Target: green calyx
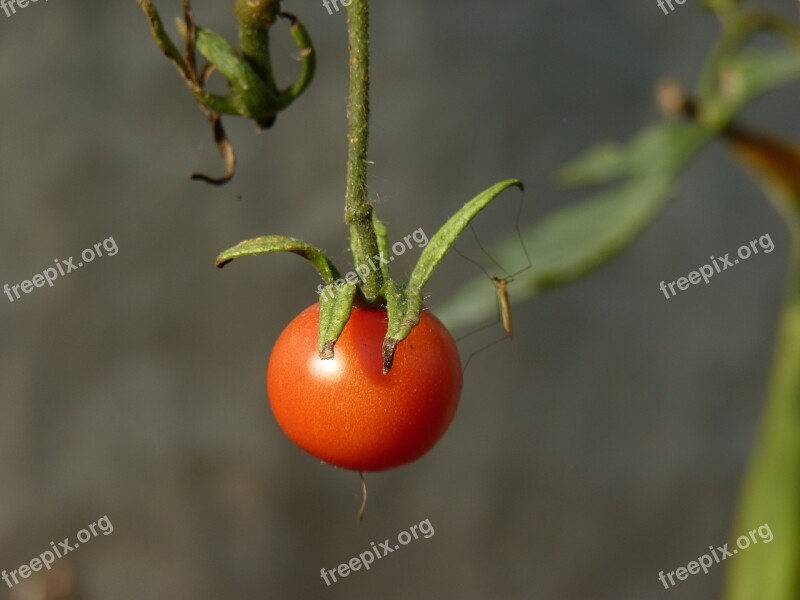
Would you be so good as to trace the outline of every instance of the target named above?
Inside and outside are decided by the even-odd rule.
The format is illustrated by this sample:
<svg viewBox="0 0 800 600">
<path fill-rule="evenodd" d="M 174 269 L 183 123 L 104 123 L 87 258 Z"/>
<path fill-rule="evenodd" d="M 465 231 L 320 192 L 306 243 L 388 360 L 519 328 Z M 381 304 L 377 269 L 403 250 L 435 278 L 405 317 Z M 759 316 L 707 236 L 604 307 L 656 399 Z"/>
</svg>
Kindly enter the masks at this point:
<svg viewBox="0 0 800 600">
<path fill-rule="evenodd" d="M 320 326 L 318 350 L 321 359 L 333 359 L 335 344 L 348 322 L 354 304 L 387 310 L 388 326 L 382 349 L 383 373 L 388 373 L 399 345 L 419 322 L 423 306 L 423 288 L 470 221 L 509 187 L 524 188 L 519 180 L 507 180 L 494 185 L 463 206 L 428 242 L 407 283 L 399 284 L 392 279 L 389 267 L 390 255 L 387 229 L 379 219 L 367 196 L 367 145 L 369 133 L 369 0 L 351 0 L 348 10 L 348 38 L 350 53 L 350 90 L 347 114 L 348 126 L 347 180 L 345 194 L 345 222 L 350 228 L 350 242 L 355 269 L 343 278 L 324 252 L 303 241 L 281 236 L 267 236 L 243 242 L 219 255 L 216 266 L 221 267 L 236 258 L 276 252 L 293 252 L 309 260 L 318 271 L 327 287 L 320 292 Z M 243 59 L 211 34 L 198 29 L 197 46 L 202 53 L 213 52 L 218 58 L 218 67 L 229 80 L 245 82 L 254 98 L 276 93 L 269 85 L 259 86 L 258 78 L 269 65 L 258 64 L 255 55 L 265 56 L 266 48 L 259 49 L 253 40 L 265 38 L 256 31 L 266 31 L 277 12 L 267 10 L 277 4 L 264 0 L 238 0 L 237 13 L 250 29 L 243 28 L 242 47 L 245 53 Z M 296 38 L 302 48 L 307 41 Z"/>
<path fill-rule="evenodd" d="M 184 40 L 184 53 L 180 52 L 167 33 L 159 14 L 151 0 L 138 0 L 149 21 L 153 36 L 159 48 L 173 63 L 203 112 L 212 124 L 215 140 L 227 166 L 226 175 L 218 179 L 194 174 L 192 178 L 218 184 L 229 181 L 235 169 L 235 157 L 220 122 L 220 115 L 225 114 L 243 117 L 254 120 L 260 129 L 268 128 L 273 124 L 279 112 L 285 109 L 303 93 L 312 81 L 316 66 L 316 56 L 308 31 L 294 15 L 280 11 L 280 0 L 237 0 L 235 10 L 239 25 L 239 49 L 234 48 L 227 40 L 210 30 L 195 25 L 190 0 L 183 0 L 184 16 L 177 21 L 179 31 Z M 296 82 L 283 89 L 278 88 L 274 78 L 269 49 L 269 31 L 279 17 L 289 21 L 292 38 L 300 51 L 302 70 Z M 215 70 L 227 80 L 228 90 L 224 96 L 206 91 L 206 83 Z M 208 62 L 202 69 L 198 69 L 196 62 L 197 52 Z"/>
<path fill-rule="evenodd" d="M 321 250 L 304 241 L 282 236 L 266 236 L 244 241 L 221 253 L 216 260 L 216 266 L 221 267 L 238 258 L 277 252 L 291 252 L 304 257 L 316 268 L 326 285 L 320 294 L 320 328 L 318 351 L 321 359 L 333 358 L 335 344 L 349 319 L 354 302 L 364 306 L 383 308 L 387 311 L 388 326 L 382 349 L 384 374 L 389 372 L 398 346 L 418 323 L 423 309 L 423 289 L 439 265 L 471 221 L 505 191 L 513 186 L 523 190 L 522 181 L 512 179 L 495 184 L 468 202 L 442 226 L 426 245 L 407 283 L 399 284 L 390 276 L 389 263 L 390 255 L 386 228 L 378 219 L 372 206 L 364 218 L 369 225 L 366 235 L 374 236 L 376 253 L 366 252 L 358 228 L 350 240 L 356 268 L 344 278 L 329 257 Z M 382 283 L 377 291 L 370 290 L 370 284 L 375 278 Z"/>
</svg>

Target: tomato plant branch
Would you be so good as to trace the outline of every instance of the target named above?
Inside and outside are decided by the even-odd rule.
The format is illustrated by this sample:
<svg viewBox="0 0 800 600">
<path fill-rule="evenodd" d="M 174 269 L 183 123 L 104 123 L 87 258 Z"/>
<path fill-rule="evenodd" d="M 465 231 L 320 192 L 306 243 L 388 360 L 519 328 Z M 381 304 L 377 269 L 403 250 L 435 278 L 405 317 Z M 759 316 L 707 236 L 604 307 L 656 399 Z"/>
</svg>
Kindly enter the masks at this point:
<svg viewBox="0 0 800 600">
<path fill-rule="evenodd" d="M 350 92 L 348 107 L 348 150 L 345 210 L 345 222 L 350 226 L 351 244 L 355 265 L 367 265 L 368 261 L 379 254 L 379 245 L 372 218 L 373 209 L 367 199 L 367 157 L 370 107 L 369 102 L 369 0 L 353 0 L 348 9 Z M 360 288 L 369 304 L 378 301 L 385 282 L 382 270 L 371 269 Z"/>
<path fill-rule="evenodd" d="M 369 88 L 370 49 L 368 0 L 353 0 L 348 8 L 349 71 L 350 83 L 347 113 L 348 127 L 348 150 L 345 198 L 345 222 L 349 227 L 355 270 L 342 279 L 328 257 L 321 251 L 297 239 L 274 235 L 248 240 L 220 254 L 216 265 L 220 267 L 237 258 L 284 251 L 295 252 L 310 260 L 329 286 L 319 294 L 320 316 L 317 348 L 320 359 L 334 359 L 334 347 L 351 316 L 354 303 L 386 308 L 388 326 L 382 347 L 383 373 L 389 373 L 398 346 L 420 322 L 423 306 L 422 289 L 469 222 L 505 190 L 512 186 L 522 187 L 521 181 L 509 180 L 492 186 L 459 210 L 434 237 L 423 253 L 410 281 L 400 285 L 391 278 L 388 263 L 389 245 L 387 232 L 368 200 L 367 186 L 369 119 L 370 115 Z M 282 97 L 273 84 L 266 34 L 276 16 L 288 16 L 277 11 L 277 3 L 269 0 L 237 0 L 237 15 L 242 23 L 240 38 L 242 52 L 238 53 L 223 38 L 203 29 L 196 29 L 197 48 L 230 82 L 232 93 L 227 98 L 211 97 L 205 100 L 216 112 L 236 111 L 255 118 L 260 125 L 268 114 L 258 112 L 262 106 L 279 106 Z M 304 57 L 305 68 L 290 94 L 299 93 L 313 72 L 313 55 Z M 293 35 L 298 46 L 313 52 L 304 29 L 294 20 Z M 168 52 L 181 70 L 181 57 L 175 52 Z"/>
<path fill-rule="evenodd" d="M 278 113 L 288 107 L 309 85 L 315 72 L 316 58 L 308 32 L 295 16 L 280 11 L 280 0 L 237 0 L 235 10 L 239 25 L 240 51 L 235 48 L 222 37 L 210 30 L 195 25 L 190 0 L 183 0 L 184 19 L 177 22 L 179 33 L 185 38 L 185 56 L 181 54 L 170 38 L 156 9 L 151 0 L 137 0 L 149 21 L 152 35 L 164 55 L 171 60 L 211 125 L 217 147 L 226 164 L 226 176 L 215 178 L 193 173 L 192 178 L 216 184 L 225 183 L 232 178 L 235 168 L 235 155 L 221 123 L 222 113 L 253 119 L 261 130 L 273 125 Z M 269 31 L 278 17 L 288 20 L 294 42 L 299 49 L 302 71 L 297 81 L 283 90 L 279 89 L 274 80 L 269 45 Z M 228 81 L 228 92 L 224 95 L 210 93 L 205 88 L 209 78 L 216 70 Z M 209 62 L 198 72 L 195 51 Z"/>
</svg>

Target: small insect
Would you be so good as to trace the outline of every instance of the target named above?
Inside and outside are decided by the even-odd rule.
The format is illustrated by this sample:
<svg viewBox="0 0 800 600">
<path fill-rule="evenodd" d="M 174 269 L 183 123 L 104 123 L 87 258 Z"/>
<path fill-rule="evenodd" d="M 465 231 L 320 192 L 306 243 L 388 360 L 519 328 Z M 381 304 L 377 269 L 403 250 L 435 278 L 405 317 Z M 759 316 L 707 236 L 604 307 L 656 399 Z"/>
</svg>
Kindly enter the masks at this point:
<svg viewBox="0 0 800 600">
<path fill-rule="evenodd" d="M 514 281 L 515 277 L 532 268 L 532 263 L 523 239 L 519 224 L 523 204 L 524 196 L 520 194 L 520 200 L 515 222 L 515 229 L 526 259 L 527 265 L 512 273 L 507 272 L 493 257 L 482 244 L 475 229 L 470 225 L 477 244 L 480 249 L 498 269 L 504 273 L 505 277 L 498 277 L 490 274 L 482 264 L 455 249 L 458 254 L 478 267 L 494 285 L 497 295 L 499 315 L 497 321 L 490 323 L 456 339 L 459 341 L 492 326 L 501 321 L 505 335 L 475 351 L 470 354 L 462 370 L 465 371 L 471 360 L 475 355 L 502 341 L 513 337 L 511 306 L 508 289 L 510 283 Z"/>
<path fill-rule="evenodd" d="M 493 277 L 495 284 L 501 311 L 503 327 L 506 334 L 510 339 L 512 336 L 512 327 L 510 307 L 510 303 L 507 290 L 510 279 Z"/>
</svg>

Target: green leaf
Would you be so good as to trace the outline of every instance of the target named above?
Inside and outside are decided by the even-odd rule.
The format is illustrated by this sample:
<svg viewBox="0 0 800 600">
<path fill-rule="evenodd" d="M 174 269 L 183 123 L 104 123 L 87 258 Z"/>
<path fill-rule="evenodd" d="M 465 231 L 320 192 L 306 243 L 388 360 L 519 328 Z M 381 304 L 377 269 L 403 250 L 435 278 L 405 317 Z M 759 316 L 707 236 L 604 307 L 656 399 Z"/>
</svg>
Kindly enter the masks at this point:
<svg viewBox="0 0 800 600">
<path fill-rule="evenodd" d="M 731 600 L 796 600 L 800 594 L 800 449 L 800 325 L 800 232 L 796 230 L 794 235 L 788 297 L 781 320 L 768 400 L 741 496 L 739 512 L 731 532 L 733 540 L 765 525 L 774 536 L 771 541 L 752 545 L 745 551 L 740 551 L 728 570 L 725 597 Z"/>
<path fill-rule="evenodd" d="M 330 359 L 334 357 L 334 346 L 350 317 L 355 296 L 358 288 L 354 282 L 347 282 L 339 287 L 335 285 L 328 288 L 320 294 L 320 327 L 318 343 L 318 351 L 321 359 Z"/>
<path fill-rule="evenodd" d="M 267 82 L 262 79 L 259 75 L 238 52 L 221 36 L 210 30 L 198 27 L 196 45 L 199 52 L 223 75 L 230 85 L 233 91 L 228 100 L 239 109 L 240 115 L 252 118 L 258 121 L 265 121 L 278 111 L 278 92 Z"/>
<path fill-rule="evenodd" d="M 685 123 L 663 123 L 644 130 L 627 145 L 613 148 L 607 145 L 592 150 L 565 168 L 561 175 L 562 180 L 578 185 L 603 182 L 628 177 L 616 187 L 580 203 L 553 213 L 523 234 L 522 239 L 531 261 L 531 268 L 518 275 L 509 287 L 509 298 L 515 303 L 528 299 L 544 289 L 571 282 L 592 272 L 610 261 L 631 244 L 661 212 L 672 194 L 674 181 L 681 168 L 713 135 L 700 125 Z M 495 314 L 497 302 L 493 284 L 481 275 L 457 290 L 443 305 L 437 307 L 437 315 L 451 328 L 471 326 Z M 518 236 L 514 235 L 489 252 L 500 265 L 517 265 L 524 254 Z"/>
<path fill-rule="evenodd" d="M 216 260 L 216 266 L 221 268 L 235 259 L 248 256 L 255 256 L 278 252 L 291 252 L 302 256 L 311 262 L 320 274 L 326 284 L 333 286 L 336 280 L 341 278 L 338 270 L 324 252 L 304 241 L 284 236 L 270 235 L 244 241 L 231 248 L 220 253 Z"/>
<path fill-rule="evenodd" d="M 313 46 L 309 33 L 303 24 L 291 15 L 286 15 L 293 20 L 290 31 L 294 41 L 300 52 L 300 58 L 302 69 L 299 77 L 296 83 L 284 90 L 281 94 L 281 107 L 287 106 L 304 92 L 313 80 L 316 70 L 316 52 Z"/>
<path fill-rule="evenodd" d="M 419 322 L 421 313 L 423 309 L 423 296 L 420 288 L 410 286 L 403 288 L 398 287 L 393 280 L 388 280 L 384 288 L 384 293 L 386 300 L 388 323 L 387 333 L 385 337 L 382 350 L 383 360 L 383 373 L 387 374 L 391 368 L 395 352 L 399 343 L 405 339 Z"/>
<path fill-rule="evenodd" d="M 529 298 L 544 289 L 574 281 L 609 262 L 633 242 L 660 213 L 668 201 L 681 170 L 708 142 L 730 124 L 741 109 L 758 96 L 800 78 L 800 54 L 783 51 L 769 52 L 739 49 L 734 45 L 713 58 L 719 66 L 718 85 L 701 98 L 701 116 L 698 122 L 686 123 L 667 122 L 648 127 L 625 145 L 603 143 L 564 167 L 559 179 L 568 185 L 581 186 L 619 182 L 615 188 L 551 215 L 522 235 L 533 267 L 518 276 L 509 288 L 509 296 L 514 303 Z M 485 276 L 481 275 L 457 290 L 436 312 L 452 328 L 470 326 L 489 318 L 496 313 L 496 296 Z M 499 263 L 507 265 L 517 264 L 522 253 L 517 235 L 513 235 L 490 253 Z"/>
<path fill-rule="evenodd" d="M 704 135 L 700 127 L 690 123 L 676 123 L 668 122 L 648 127 L 634 137 L 627 146 L 612 145 L 608 143 L 600 144 L 562 169 L 558 176 L 562 184 L 570 186 L 584 186 L 610 182 L 626 177 L 675 175 L 685 163 L 689 157 L 695 153 L 710 136 L 710 131 Z"/>
<path fill-rule="evenodd" d="M 723 12 L 737 10 L 741 4 L 741 0 L 706 0 L 702 3 L 709 9 L 716 12 Z"/>
<path fill-rule="evenodd" d="M 409 287 L 421 290 L 426 284 L 437 267 L 452 247 L 456 240 L 473 219 L 485 208 L 504 191 L 511 187 L 524 188 L 523 182 L 513 179 L 495 184 L 468 202 L 440 228 L 425 247 L 411 275 L 409 282 Z"/>
<path fill-rule="evenodd" d="M 391 255 L 389 250 L 388 233 L 387 229 L 384 223 L 378 219 L 376 212 L 373 209 L 372 216 L 373 225 L 377 239 L 377 244 L 380 256 L 384 258 L 386 262 L 382 262 L 380 266 L 385 281 L 390 281 L 389 259 Z M 353 256 L 359 256 L 355 252 Z"/>
</svg>

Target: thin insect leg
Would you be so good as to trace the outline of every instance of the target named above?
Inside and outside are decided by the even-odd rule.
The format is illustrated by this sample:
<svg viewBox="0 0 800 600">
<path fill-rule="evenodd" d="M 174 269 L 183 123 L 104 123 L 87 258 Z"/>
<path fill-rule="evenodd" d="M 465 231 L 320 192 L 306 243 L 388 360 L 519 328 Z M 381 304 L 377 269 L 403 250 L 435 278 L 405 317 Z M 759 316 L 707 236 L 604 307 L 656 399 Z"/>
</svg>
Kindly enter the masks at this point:
<svg viewBox="0 0 800 600">
<path fill-rule="evenodd" d="M 505 281 L 492 276 L 480 263 L 465 255 L 457 249 L 453 248 L 461 257 L 477 266 L 487 277 L 493 284 L 493 285 L 497 291 L 501 281 Z M 500 322 L 502 317 L 500 297 L 498 297 L 496 321 L 495 321 L 472 331 L 456 339 L 457 342 L 483 330 L 493 326 Z"/>
<path fill-rule="evenodd" d="M 362 521 L 363 520 L 367 502 L 368 497 L 367 492 L 367 488 L 365 479 L 363 474 L 360 470 L 358 473 L 360 478 L 362 489 L 362 503 L 360 507 L 359 511 L 357 515 L 357 521 Z"/>
<path fill-rule="evenodd" d="M 470 228 L 472 232 L 479 247 L 483 252 L 499 270 L 506 274 L 506 278 L 511 277 L 508 273 L 493 257 L 486 249 L 481 242 L 474 228 L 470 222 Z M 493 280 L 498 279 L 488 274 L 484 268 L 484 272 Z"/>
<path fill-rule="evenodd" d="M 470 228 L 478 246 L 494 265 L 505 274 L 504 279 L 510 282 L 514 277 L 531 268 L 532 268 L 532 262 L 523 238 L 520 227 L 520 220 L 524 204 L 524 191 L 519 197 L 516 219 L 515 220 L 515 229 L 521 246 L 526 257 L 527 265 L 520 270 L 510 273 L 499 263 L 485 247 L 480 240 L 471 222 Z M 500 278 L 488 276 L 495 281 Z"/>
<path fill-rule="evenodd" d="M 462 377 L 466 371 L 469 364 L 473 357 L 478 354 L 489 348 L 502 342 L 509 339 L 505 334 L 504 336 L 492 342 L 480 349 L 475 351 L 469 355 L 467 360 L 462 368 Z"/>
<path fill-rule="evenodd" d="M 474 334 L 496 325 L 496 323 L 501 321 L 501 308 L 498 299 L 496 320 L 494 322 L 487 324 L 457 338 L 456 342 L 460 341 Z M 497 278 L 491 276 L 487 270 L 480 263 L 460 252 L 456 247 L 452 249 L 463 258 L 477 266 L 492 282 L 495 288 L 497 288 Z"/>
<path fill-rule="evenodd" d="M 515 221 L 515 227 L 521 247 L 522 246 L 527 262 L 527 266 L 511 274 L 508 278 L 510 282 L 514 277 L 530 269 L 533 265 L 522 235 L 520 228 L 520 219 L 524 203 L 524 191 L 520 196 L 520 200 L 517 213 L 517 217 Z"/>
<path fill-rule="evenodd" d="M 500 316 L 498 312 L 498 320 L 487 324 L 478 328 L 455 339 L 456 342 L 459 342 L 471 336 L 484 330 L 497 325 L 497 323 L 500 319 Z"/>
<path fill-rule="evenodd" d="M 492 275 L 486 270 L 482 264 L 475 260 L 467 256 L 458 250 L 457 248 L 453 247 L 452 250 L 456 252 L 460 256 L 466 260 L 474 264 L 491 280 L 493 279 Z"/>
</svg>

